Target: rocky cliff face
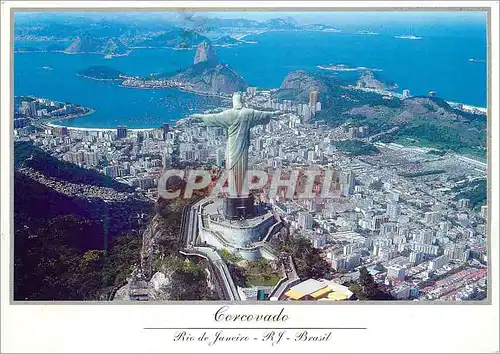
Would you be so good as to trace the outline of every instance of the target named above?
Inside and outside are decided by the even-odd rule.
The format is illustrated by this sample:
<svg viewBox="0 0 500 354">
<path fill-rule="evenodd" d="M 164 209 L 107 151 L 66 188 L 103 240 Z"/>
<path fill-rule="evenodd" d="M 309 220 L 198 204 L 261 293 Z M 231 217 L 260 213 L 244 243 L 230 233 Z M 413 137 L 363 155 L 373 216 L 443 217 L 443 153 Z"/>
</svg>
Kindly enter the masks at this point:
<svg viewBox="0 0 500 354">
<path fill-rule="evenodd" d="M 127 280 L 127 284 L 121 287 L 114 296 L 115 300 L 141 301 L 191 300 L 218 299 L 212 284 L 208 278 L 209 272 L 202 264 L 198 264 L 196 257 L 189 260 L 178 252 L 184 246 L 180 244 L 181 220 L 182 211 L 186 204 L 186 200 L 158 204 L 158 213 L 151 221 L 143 234 L 140 266 L 135 269 Z"/>
<path fill-rule="evenodd" d="M 133 274 L 128 279 L 128 283 L 117 290 L 113 298 L 114 301 L 135 301 L 139 300 L 156 301 L 169 301 L 171 296 L 169 286 L 172 281 L 171 278 L 172 272 L 166 274 L 161 272 L 155 272 L 149 281 L 144 279 L 140 274 Z"/>
<path fill-rule="evenodd" d="M 159 215 L 155 215 L 149 224 L 143 235 L 143 240 L 141 254 L 141 269 L 146 278 L 150 278 L 152 274 L 153 262 L 153 257 L 158 250 L 160 244 L 167 245 L 175 252 L 177 248 L 178 235 L 179 231 L 176 225 L 172 225 L 168 223 Z"/>
<path fill-rule="evenodd" d="M 209 42 L 205 41 L 204 41 L 198 45 L 194 59 L 194 63 L 195 65 L 202 62 L 207 62 L 214 63 L 218 61 L 218 58 L 214 48 L 213 47 Z"/>
</svg>

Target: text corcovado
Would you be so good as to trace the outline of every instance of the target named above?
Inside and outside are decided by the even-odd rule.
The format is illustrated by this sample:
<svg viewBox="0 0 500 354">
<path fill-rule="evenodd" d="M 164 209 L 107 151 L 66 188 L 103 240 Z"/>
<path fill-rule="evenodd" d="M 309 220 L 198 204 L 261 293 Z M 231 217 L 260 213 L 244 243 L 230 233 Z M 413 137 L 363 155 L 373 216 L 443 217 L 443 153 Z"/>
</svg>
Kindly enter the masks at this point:
<svg viewBox="0 0 500 354">
<path fill-rule="evenodd" d="M 278 313 L 258 314 L 252 314 L 250 313 L 246 314 L 242 314 L 238 313 L 234 314 L 229 312 L 229 306 L 223 306 L 216 311 L 214 317 L 216 322 L 234 322 L 238 321 L 245 322 L 284 322 L 288 320 L 289 316 L 284 313 L 284 307 Z"/>
</svg>

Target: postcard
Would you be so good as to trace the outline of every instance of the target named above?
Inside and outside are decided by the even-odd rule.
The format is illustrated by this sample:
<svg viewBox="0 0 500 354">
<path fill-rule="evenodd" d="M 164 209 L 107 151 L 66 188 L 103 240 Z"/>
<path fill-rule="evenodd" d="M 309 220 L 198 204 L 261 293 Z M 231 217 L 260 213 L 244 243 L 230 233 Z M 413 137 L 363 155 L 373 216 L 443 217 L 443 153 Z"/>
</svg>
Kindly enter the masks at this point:
<svg viewBox="0 0 500 354">
<path fill-rule="evenodd" d="M 466 7 L 443 3 L 440 8 L 398 7 L 393 2 L 351 5 L 322 2 L 308 4 L 177 2 L 59 2 L 63 4 L 8 1 L 2 3 L 2 276 L 2 303 L 8 340 L 7 351 L 104 352 L 277 352 L 498 351 L 498 163 L 493 161 L 498 148 L 498 65 L 498 2 Z M 75 340 L 83 327 L 94 340 Z M 32 334 L 33 342 L 21 340 L 22 333 Z M 417 344 L 405 344 L 413 334 Z"/>
</svg>

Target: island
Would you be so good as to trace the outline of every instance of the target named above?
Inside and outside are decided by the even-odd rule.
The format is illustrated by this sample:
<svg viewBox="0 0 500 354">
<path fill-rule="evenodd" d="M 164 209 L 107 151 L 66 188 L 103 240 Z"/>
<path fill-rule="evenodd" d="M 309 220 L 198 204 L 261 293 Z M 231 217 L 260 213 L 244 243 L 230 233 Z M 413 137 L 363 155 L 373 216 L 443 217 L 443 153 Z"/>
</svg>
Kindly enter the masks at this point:
<svg viewBox="0 0 500 354">
<path fill-rule="evenodd" d="M 422 39 L 422 37 L 420 37 L 413 35 L 397 35 L 395 36 L 394 37 L 394 38 L 401 39 L 418 40 Z"/>
<path fill-rule="evenodd" d="M 342 64 L 329 64 L 325 65 L 321 65 L 315 66 L 318 68 L 323 70 L 336 71 L 342 72 L 361 71 L 382 71 L 381 69 L 369 68 L 361 66 L 359 67 L 349 67 L 348 65 Z"/>
<path fill-rule="evenodd" d="M 112 68 L 105 66 L 93 66 L 84 70 L 78 71 L 77 75 L 85 78 L 102 81 L 120 81 L 127 80 L 128 76 L 121 72 Z"/>
<path fill-rule="evenodd" d="M 252 41 L 248 41 L 240 39 L 242 38 L 237 38 L 227 35 L 216 39 L 212 41 L 213 46 L 220 47 L 232 47 L 245 44 L 255 44 L 258 42 Z"/>
<path fill-rule="evenodd" d="M 487 61 L 483 59 L 479 59 L 471 58 L 467 61 L 471 62 L 480 63 L 484 63 Z"/>
<path fill-rule="evenodd" d="M 329 32 L 333 32 L 337 33 L 338 32 L 343 32 L 339 29 L 329 25 L 317 24 L 309 24 L 301 27 L 300 26 L 300 30 L 305 31 L 314 31 Z"/>
<path fill-rule="evenodd" d="M 357 34 L 366 35 L 378 35 L 378 33 L 377 32 L 373 32 L 368 30 L 360 30 L 362 31 L 358 31 Z"/>
</svg>

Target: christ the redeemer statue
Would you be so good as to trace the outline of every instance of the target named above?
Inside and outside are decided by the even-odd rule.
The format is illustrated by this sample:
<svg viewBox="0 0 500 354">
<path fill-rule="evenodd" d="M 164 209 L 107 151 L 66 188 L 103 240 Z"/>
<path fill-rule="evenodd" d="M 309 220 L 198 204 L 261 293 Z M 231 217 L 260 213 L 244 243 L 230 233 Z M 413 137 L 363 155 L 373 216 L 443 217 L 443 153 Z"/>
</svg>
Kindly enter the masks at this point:
<svg viewBox="0 0 500 354">
<path fill-rule="evenodd" d="M 231 197 L 235 198 L 247 197 L 243 192 L 243 183 L 245 183 L 246 172 L 248 168 L 248 151 L 250 139 L 250 129 L 257 125 L 264 125 L 269 123 L 271 118 L 275 113 L 256 110 L 248 108 L 244 108 L 239 93 L 234 93 L 232 99 L 234 107 L 217 114 L 195 114 L 190 117 L 201 120 L 207 127 L 221 127 L 227 130 L 226 161 L 226 170 L 230 177 L 234 178 L 234 185 L 232 189 L 231 184 L 231 179 L 229 181 L 229 186 Z"/>
</svg>

